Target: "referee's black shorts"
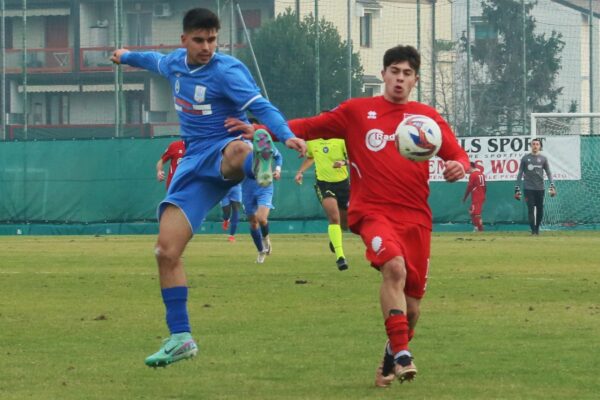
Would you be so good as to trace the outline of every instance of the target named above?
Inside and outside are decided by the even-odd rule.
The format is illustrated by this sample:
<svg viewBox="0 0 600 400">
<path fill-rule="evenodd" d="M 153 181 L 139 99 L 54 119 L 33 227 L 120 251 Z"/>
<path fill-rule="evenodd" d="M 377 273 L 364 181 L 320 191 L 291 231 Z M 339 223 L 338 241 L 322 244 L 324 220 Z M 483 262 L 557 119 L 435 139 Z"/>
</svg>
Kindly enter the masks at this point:
<svg viewBox="0 0 600 400">
<path fill-rule="evenodd" d="M 315 188 L 318 199 L 322 203 L 323 199 L 330 197 L 334 197 L 337 201 L 338 207 L 341 210 L 347 210 L 348 206 L 350 190 L 350 184 L 349 179 L 338 182 L 328 182 L 324 181 L 316 180 Z"/>
</svg>

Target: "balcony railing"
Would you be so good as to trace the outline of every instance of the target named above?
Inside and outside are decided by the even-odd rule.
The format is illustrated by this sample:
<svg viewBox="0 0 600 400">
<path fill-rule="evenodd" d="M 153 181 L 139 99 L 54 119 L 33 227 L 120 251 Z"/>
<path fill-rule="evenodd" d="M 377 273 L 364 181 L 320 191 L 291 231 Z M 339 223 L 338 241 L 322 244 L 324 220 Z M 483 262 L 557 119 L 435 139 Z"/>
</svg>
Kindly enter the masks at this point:
<svg viewBox="0 0 600 400">
<path fill-rule="evenodd" d="M 75 54 L 73 48 L 49 48 L 39 49 L 31 48 L 27 49 L 26 60 L 26 72 L 29 74 L 42 73 L 66 73 L 73 72 L 75 66 L 74 59 L 79 59 L 79 71 L 85 72 L 112 71 L 113 65 L 110 60 L 114 47 L 84 47 L 80 48 L 79 55 Z M 6 49 L 6 73 L 13 74 L 22 73 L 23 57 L 23 51 L 20 49 Z M 126 48 L 132 51 L 155 51 L 166 54 L 180 47 L 176 45 L 158 45 L 154 46 L 126 46 Z M 221 51 L 229 52 L 230 50 L 228 45 L 220 46 Z M 126 71 L 136 70 L 136 68 L 128 66 L 123 66 Z M 234 45 L 234 48 L 244 48 L 244 44 Z"/>
<path fill-rule="evenodd" d="M 110 59 L 115 47 L 91 47 L 89 48 L 81 48 L 80 55 L 80 70 L 83 72 L 112 71 L 113 65 Z M 165 54 L 169 53 L 180 46 L 172 45 L 167 46 L 163 45 L 158 45 L 156 46 L 128 46 L 126 48 L 132 51 L 156 51 Z M 133 70 L 137 68 L 128 66 L 124 66 L 125 70 Z"/>
<path fill-rule="evenodd" d="M 58 73 L 71 72 L 73 69 L 73 48 L 44 48 L 42 49 L 30 48 L 26 50 L 25 64 L 27 73 Z M 8 49 L 5 51 L 6 57 L 6 73 L 21 73 L 23 68 L 23 53 L 22 49 Z"/>
</svg>

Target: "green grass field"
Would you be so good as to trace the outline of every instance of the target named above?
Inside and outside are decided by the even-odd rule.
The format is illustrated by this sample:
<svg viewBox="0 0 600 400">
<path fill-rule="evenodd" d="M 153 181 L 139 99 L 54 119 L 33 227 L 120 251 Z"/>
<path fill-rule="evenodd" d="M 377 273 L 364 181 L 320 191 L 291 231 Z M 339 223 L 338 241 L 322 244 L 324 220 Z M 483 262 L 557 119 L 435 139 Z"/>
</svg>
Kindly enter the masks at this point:
<svg viewBox="0 0 600 400">
<path fill-rule="evenodd" d="M 422 304 L 422 315 L 412 347 L 419 373 L 415 382 L 386 389 L 373 388 L 374 372 L 381 358 L 385 335 L 378 304 L 379 274 L 366 264 L 362 242 L 355 236 L 346 235 L 345 246 L 351 270 L 338 272 L 324 235 L 273 235 L 274 254 L 262 265 L 254 264 L 255 254 L 249 235 L 238 235 L 238 242 L 230 245 L 223 236 L 196 235 L 184 255 L 191 290 L 189 304 L 194 335 L 200 346 L 199 358 L 156 370 L 144 366 L 143 359 L 160 346 L 161 338 L 167 335 L 153 256 L 154 236 L 60 237 L 0 237 L 0 399 L 463 399 L 598 399 L 600 388 L 600 232 L 543 232 L 539 238 L 520 233 L 434 234 L 428 292 Z"/>
</svg>

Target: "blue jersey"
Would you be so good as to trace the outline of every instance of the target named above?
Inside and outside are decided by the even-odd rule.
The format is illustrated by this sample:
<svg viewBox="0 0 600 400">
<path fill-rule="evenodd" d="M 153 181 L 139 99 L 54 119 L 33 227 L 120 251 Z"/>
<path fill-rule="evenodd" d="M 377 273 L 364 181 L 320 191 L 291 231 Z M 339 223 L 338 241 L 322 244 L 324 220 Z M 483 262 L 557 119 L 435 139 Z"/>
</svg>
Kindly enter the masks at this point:
<svg viewBox="0 0 600 400">
<path fill-rule="evenodd" d="M 241 183 L 240 183 L 232 187 L 231 187 L 231 188 L 223 198 L 220 203 L 221 207 L 225 207 L 229 205 L 233 202 L 241 203 L 242 201 L 242 187 Z"/>
<path fill-rule="evenodd" d="M 264 206 L 270 208 L 274 208 L 272 204 L 273 191 L 274 189 L 273 183 L 265 187 L 261 186 L 253 179 L 246 178 L 242 183 L 242 201 L 246 215 L 251 215 L 255 214 L 259 206 Z M 273 159 L 276 167 L 282 167 L 282 154 L 274 147 Z"/>
<path fill-rule="evenodd" d="M 127 52 L 120 57 L 122 63 L 141 68 L 157 73 L 168 79 L 171 85 L 174 105 L 179 117 L 182 137 L 187 140 L 201 140 L 208 145 L 237 134 L 227 132 L 223 123 L 228 116 L 247 122 L 246 111 L 250 111 L 275 134 L 278 139 L 283 142 L 294 136 L 278 109 L 262 97 L 260 91 L 246 66 L 234 57 L 216 53 L 206 65 L 187 65 L 187 49 L 178 49 L 167 55 L 156 52 Z"/>
<path fill-rule="evenodd" d="M 282 166 L 283 160 L 282 155 L 276 147 L 273 147 L 273 160 L 275 164 L 275 166 L 281 168 Z"/>
</svg>

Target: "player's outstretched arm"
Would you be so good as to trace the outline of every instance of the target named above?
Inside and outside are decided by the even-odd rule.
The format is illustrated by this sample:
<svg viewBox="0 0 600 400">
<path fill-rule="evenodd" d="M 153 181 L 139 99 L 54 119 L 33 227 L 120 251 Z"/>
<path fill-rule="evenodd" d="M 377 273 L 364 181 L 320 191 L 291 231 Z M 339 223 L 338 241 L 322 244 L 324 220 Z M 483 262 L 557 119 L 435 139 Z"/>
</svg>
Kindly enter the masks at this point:
<svg viewBox="0 0 600 400">
<path fill-rule="evenodd" d="M 443 173 L 444 179 L 448 182 L 454 182 L 463 178 L 468 170 L 471 168 L 469 159 L 467 154 L 459 144 L 454 134 L 448 124 L 439 114 L 435 113 L 432 117 L 439 126 L 442 133 L 442 146 L 438 152 L 438 156 L 445 161 L 445 167 Z"/>
<path fill-rule="evenodd" d="M 159 182 L 163 181 L 165 177 L 165 174 L 163 168 L 163 163 L 164 165 L 162 158 L 160 158 L 157 163 L 156 165 L 156 169 L 157 173 L 156 177 Z"/>
<path fill-rule="evenodd" d="M 453 160 L 449 160 L 445 162 L 445 167 L 443 173 L 444 179 L 449 182 L 454 182 L 461 179 L 465 176 L 465 169 L 462 163 L 458 161 Z"/>
<path fill-rule="evenodd" d="M 246 139 L 252 139 L 254 135 L 256 128 L 251 124 L 245 122 L 237 118 L 232 117 L 228 117 L 225 121 L 224 125 L 228 132 L 233 133 L 239 133 Z"/>
<path fill-rule="evenodd" d="M 122 48 L 118 49 L 116 49 L 113 53 L 110 59 L 113 63 L 118 64 L 118 65 L 121 64 L 121 58 L 123 54 L 130 52 L 129 50 Z"/>
<path fill-rule="evenodd" d="M 228 117 L 225 121 L 225 128 L 227 128 L 228 132 L 241 132 L 242 136 L 247 139 L 251 139 L 253 136 L 256 128 L 252 125 L 233 117 Z M 285 142 L 286 147 L 298 151 L 300 155 L 300 157 L 304 157 L 306 153 L 306 144 L 304 140 L 296 137 L 290 137 Z M 269 131 L 270 135 L 272 133 Z"/>
<path fill-rule="evenodd" d="M 304 140 L 297 137 L 293 137 L 286 140 L 285 143 L 286 147 L 287 147 L 298 152 L 299 154 L 299 158 L 305 157 L 307 149 L 306 144 Z"/>
<path fill-rule="evenodd" d="M 303 174 L 313 163 L 314 165 L 314 159 L 309 157 L 307 157 L 302 163 L 295 176 L 295 182 L 300 185 L 303 183 Z"/>
<path fill-rule="evenodd" d="M 160 67 L 161 62 L 166 56 L 161 53 L 153 51 L 139 52 L 132 52 L 126 49 L 122 48 L 114 51 L 110 59 L 114 64 L 127 64 L 127 65 L 139 68 L 165 76 L 169 73 L 164 69 L 164 66 Z M 162 72 L 160 68 L 163 68 Z"/>
</svg>

